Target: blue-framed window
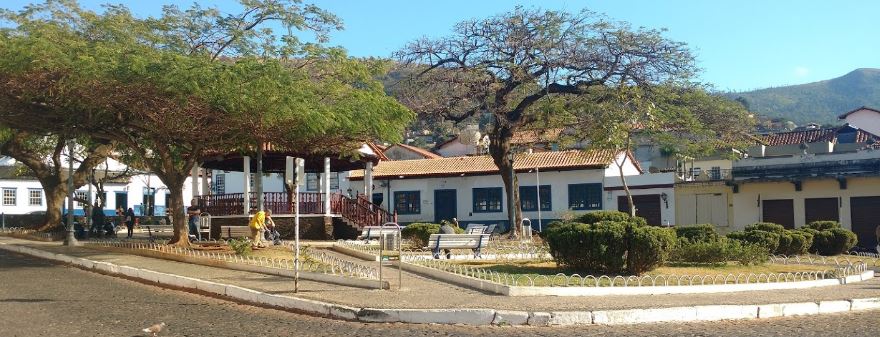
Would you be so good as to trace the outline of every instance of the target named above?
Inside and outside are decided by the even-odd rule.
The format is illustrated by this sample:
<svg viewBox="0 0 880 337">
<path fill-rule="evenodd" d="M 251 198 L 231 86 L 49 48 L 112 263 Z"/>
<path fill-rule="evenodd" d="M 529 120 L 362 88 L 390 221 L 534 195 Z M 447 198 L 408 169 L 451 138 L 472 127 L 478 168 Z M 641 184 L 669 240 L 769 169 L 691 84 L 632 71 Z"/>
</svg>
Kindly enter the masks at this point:
<svg viewBox="0 0 880 337">
<path fill-rule="evenodd" d="M 573 210 L 597 210 L 602 209 L 602 183 L 589 183 L 587 184 L 572 184 L 568 185 L 569 204 L 569 208 Z"/>
<path fill-rule="evenodd" d="M 394 194 L 394 203 L 395 209 L 398 214 L 420 214 L 421 212 L 420 208 L 421 202 L 420 191 L 395 191 Z"/>
<path fill-rule="evenodd" d="M 536 186 L 520 186 L 519 188 L 521 205 L 522 211 L 538 211 L 538 195 Z M 552 211 L 551 194 L 551 185 L 540 185 L 540 211 Z"/>
<path fill-rule="evenodd" d="M 478 213 L 501 212 L 503 207 L 503 190 L 500 186 L 496 188 L 473 188 L 473 212 Z"/>
</svg>

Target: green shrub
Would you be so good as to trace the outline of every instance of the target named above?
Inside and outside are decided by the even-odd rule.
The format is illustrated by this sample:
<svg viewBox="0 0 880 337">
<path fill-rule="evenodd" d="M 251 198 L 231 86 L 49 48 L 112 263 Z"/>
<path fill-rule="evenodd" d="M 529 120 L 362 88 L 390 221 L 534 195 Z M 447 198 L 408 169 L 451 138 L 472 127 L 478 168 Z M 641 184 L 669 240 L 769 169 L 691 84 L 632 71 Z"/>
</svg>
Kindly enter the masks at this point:
<svg viewBox="0 0 880 337">
<path fill-rule="evenodd" d="M 837 221 L 816 221 L 808 224 L 798 230 L 799 233 L 805 236 L 808 246 L 808 252 L 823 255 L 836 255 L 844 253 L 853 247 L 857 242 L 857 237 L 855 233 L 842 227 Z"/>
<path fill-rule="evenodd" d="M 814 221 L 804 226 L 803 228 L 813 229 L 818 231 L 829 230 L 835 228 L 842 228 L 838 221 Z"/>
<path fill-rule="evenodd" d="M 250 238 L 245 237 L 243 238 L 237 238 L 228 240 L 227 243 L 229 246 L 236 254 L 244 256 L 251 254 L 252 250 L 252 242 Z"/>
<path fill-rule="evenodd" d="M 791 256 L 792 255 L 802 255 L 807 253 L 812 243 L 812 235 L 804 233 L 799 231 L 789 231 L 788 235 L 789 234 L 792 239 L 788 246 L 786 251 L 783 254 Z M 809 235 L 809 239 L 807 236 Z"/>
<path fill-rule="evenodd" d="M 831 228 L 831 229 L 819 231 L 814 237 L 813 244 L 810 250 L 815 253 L 828 256 L 842 254 L 848 251 L 857 244 L 857 237 L 854 232 L 841 228 Z"/>
<path fill-rule="evenodd" d="M 730 261 L 735 261 L 742 265 L 750 265 L 766 263 L 769 257 L 769 251 L 762 246 L 722 237 L 713 242 L 682 242 L 673 252 L 669 260 L 685 263 L 719 265 L 723 265 Z"/>
<path fill-rule="evenodd" d="M 675 231 L 678 238 L 683 241 L 692 243 L 697 242 L 714 242 L 718 241 L 719 237 L 718 233 L 716 231 L 714 226 L 710 224 L 699 224 L 699 225 L 679 227 L 675 227 Z"/>
<path fill-rule="evenodd" d="M 431 234 L 438 234 L 440 230 L 441 225 L 432 223 L 413 223 L 404 227 L 401 231 L 402 238 L 410 241 L 413 246 L 421 248 L 426 246 Z M 456 226 L 452 226 L 456 233 L 463 234 L 464 230 Z"/>
<path fill-rule="evenodd" d="M 685 240 L 681 240 L 680 244 L 670 253 L 670 261 L 689 263 L 717 265 L 722 265 L 726 263 L 729 255 L 728 248 L 729 242 L 738 242 L 733 240 L 699 241 L 692 242 Z"/>
<path fill-rule="evenodd" d="M 738 262 L 741 265 L 757 265 L 766 263 L 769 259 L 769 251 L 764 246 L 733 240 L 728 240 L 728 256 L 730 260 Z"/>
<path fill-rule="evenodd" d="M 745 232 L 752 231 L 756 230 L 769 232 L 774 233 L 783 233 L 787 230 L 783 226 L 778 224 L 765 222 L 760 222 L 745 226 Z"/>
<path fill-rule="evenodd" d="M 780 240 L 780 234 L 758 230 L 754 230 L 750 231 L 744 231 L 732 232 L 727 234 L 727 238 L 753 244 L 759 245 L 767 249 L 768 253 L 776 251 L 779 246 Z"/>
<path fill-rule="evenodd" d="M 667 260 L 669 253 L 676 244 L 676 238 L 675 231 L 669 228 L 665 228 L 649 226 L 637 226 L 631 225 L 627 231 L 629 246 L 626 259 L 627 269 L 632 274 L 639 275 L 656 268 L 663 264 Z"/>
<path fill-rule="evenodd" d="M 646 219 L 639 217 L 631 217 L 628 213 L 617 211 L 593 211 L 578 216 L 572 220 L 572 222 L 579 223 L 594 224 L 603 221 L 619 222 L 632 223 L 639 226 L 647 225 Z"/>
<path fill-rule="evenodd" d="M 551 254 L 560 266 L 580 271 L 595 272 L 617 273 L 621 271 L 626 263 L 624 259 L 626 250 L 624 243 L 626 232 L 626 224 L 621 222 L 603 221 L 593 224 L 579 223 L 575 222 L 567 223 L 561 222 L 549 227 L 545 232 L 545 237 Z"/>
</svg>

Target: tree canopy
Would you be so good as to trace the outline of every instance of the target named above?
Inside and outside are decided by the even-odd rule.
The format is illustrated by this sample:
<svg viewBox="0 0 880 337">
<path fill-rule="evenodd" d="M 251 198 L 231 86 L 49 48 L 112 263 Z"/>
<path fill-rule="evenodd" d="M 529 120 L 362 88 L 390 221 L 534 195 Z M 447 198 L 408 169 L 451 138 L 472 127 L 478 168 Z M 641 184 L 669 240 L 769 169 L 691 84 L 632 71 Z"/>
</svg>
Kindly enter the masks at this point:
<svg viewBox="0 0 880 337">
<path fill-rule="evenodd" d="M 486 19 L 464 21 L 455 25 L 450 35 L 437 39 L 425 38 L 411 42 L 395 54 L 403 66 L 411 69 L 414 75 L 402 82 L 405 89 L 400 90 L 403 102 L 420 113 L 441 115 L 450 120 L 459 121 L 483 112 L 490 113 L 495 119 L 489 131 L 491 156 L 501 172 L 507 193 L 515 195 L 508 211 L 515 214 L 513 221 L 520 222 L 518 191 L 515 175 L 510 174 L 512 163 L 507 159 L 510 152 L 510 141 L 515 131 L 551 117 L 546 110 L 554 98 L 580 97 L 597 104 L 614 99 L 616 93 L 609 88 L 637 87 L 648 90 L 657 85 L 683 85 L 689 83 L 696 70 L 693 56 L 685 44 L 665 38 L 660 30 L 633 28 L 627 23 L 613 21 L 587 10 L 574 13 L 559 11 L 518 8 Z"/>
<path fill-rule="evenodd" d="M 50 1 L 17 13 L 5 12 L 4 17 L 16 25 L 0 32 L 0 79 L 5 93 L 0 104 L 0 122 L 18 129 L 66 130 L 119 143 L 135 155 L 131 158 L 160 177 L 172 192 L 171 208 L 182 214 L 175 215 L 175 239 L 187 245 L 180 191 L 190 170 L 208 150 L 233 151 L 267 140 L 306 152 L 349 147 L 354 143 L 377 139 L 398 140 L 403 125 L 411 119 L 410 111 L 385 95 L 380 83 L 372 76 L 384 67 L 380 61 L 350 59 L 343 51 L 295 41 L 288 33 L 277 41 L 271 30 L 260 25 L 278 19 L 289 29 L 314 29 L 320 37 L 325 27 L 339 24 L 330 14 L 298 1 L 243 1 L 244 13 L 224 17 L 215 10 L 196 6 L 184 12 L 168 6 L 162 18 L 138 19 L 123 6 L 109 6 L 100 14 L 81 9 L 72 1 Z M 24 121 L 38 115 L 43 117 L 39 123 L 29 124 Z"/>
</svg>

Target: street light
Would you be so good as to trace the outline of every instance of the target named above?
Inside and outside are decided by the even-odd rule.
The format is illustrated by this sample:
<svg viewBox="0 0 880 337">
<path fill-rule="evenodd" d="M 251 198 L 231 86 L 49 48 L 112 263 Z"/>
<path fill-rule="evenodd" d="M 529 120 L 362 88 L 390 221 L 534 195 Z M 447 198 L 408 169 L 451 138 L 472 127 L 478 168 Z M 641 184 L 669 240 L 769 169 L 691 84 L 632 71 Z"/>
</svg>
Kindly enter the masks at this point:
<svg viewBox="0 0 880 337">
<path fill-rule="evenodd" d="M 73 212 L 73 203 L 75 195 L 73 179 L 74 170 L 73 169 L 73 162 L 74 142 L 72 138 L 67 141 L 68 151 L 68 192 L 69 192 L 68 199 L 67 227 L 67 235 L 63 244 L 67 246 L 79 246 L 80 244 L 76 239 L 74 235 Z"/>
</svg>

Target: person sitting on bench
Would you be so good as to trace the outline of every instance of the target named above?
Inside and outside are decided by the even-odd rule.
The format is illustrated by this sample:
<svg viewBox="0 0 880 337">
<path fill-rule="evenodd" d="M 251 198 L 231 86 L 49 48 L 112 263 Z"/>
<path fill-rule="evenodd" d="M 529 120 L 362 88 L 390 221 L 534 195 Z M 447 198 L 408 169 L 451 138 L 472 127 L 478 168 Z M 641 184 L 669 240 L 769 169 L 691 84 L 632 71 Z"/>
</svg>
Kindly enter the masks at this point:
<svg viewBox="0 0 880 337">
<path fill-rule="evenodd" d="M 443 222 L 439 230 L 439 234 L 455 234 L 455 231 L 453 227 L 447 222 Z M 447 259 L 451 259 L 451 250 L 447 249 L 443 249 L 445 255 L 446 255 Z"/>
</svg>

